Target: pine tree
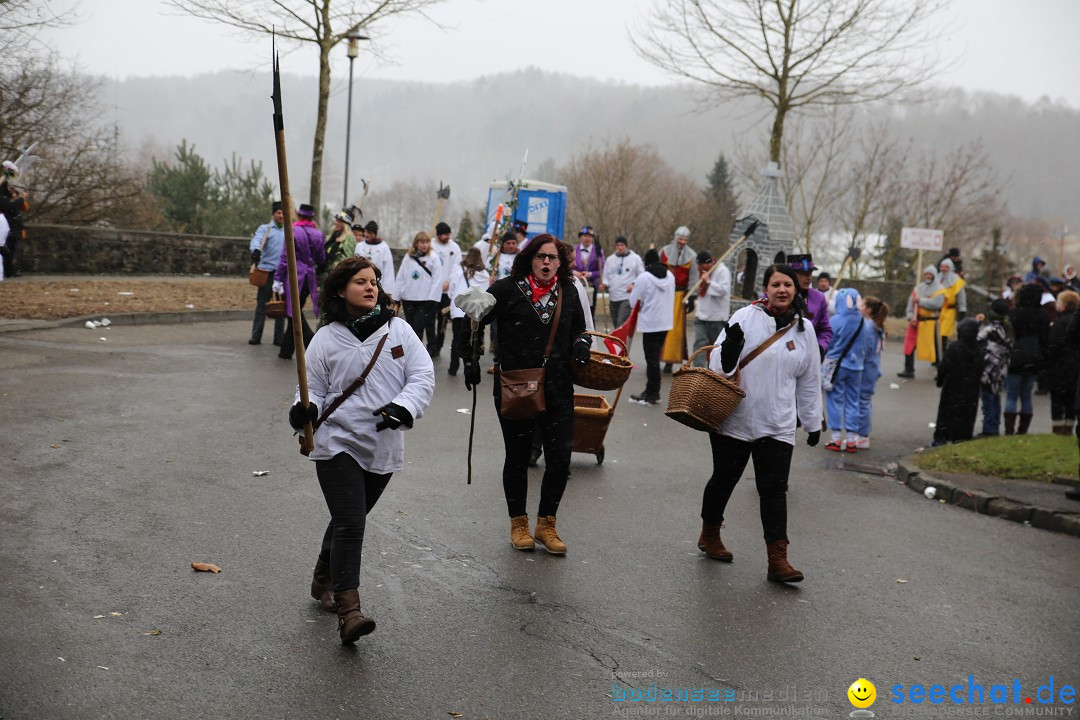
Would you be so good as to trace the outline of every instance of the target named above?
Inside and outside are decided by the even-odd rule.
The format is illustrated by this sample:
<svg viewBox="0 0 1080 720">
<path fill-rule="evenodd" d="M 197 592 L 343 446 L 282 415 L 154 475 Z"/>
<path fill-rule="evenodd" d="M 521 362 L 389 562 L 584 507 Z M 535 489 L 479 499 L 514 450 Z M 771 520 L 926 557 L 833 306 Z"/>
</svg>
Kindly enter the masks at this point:
<svg viewBox="0 0 1080 720">
<path fill-rule="evenodd" d="M 722 152 L 707 177 L 708 185 L 704 191 L 709 225 L 708 234 L 717 238 L 725 249 L 738 213 L 738 203 L 731 182 L 731 178 L 726 159 Z"/>
<path fill-rule="evenodd" d="M 474 221 L 470 212 L 466 211 L 459 224 L 455 239 L 464 253 L 476 243 L 478 239 L 476 232 Z"/>
</svg>

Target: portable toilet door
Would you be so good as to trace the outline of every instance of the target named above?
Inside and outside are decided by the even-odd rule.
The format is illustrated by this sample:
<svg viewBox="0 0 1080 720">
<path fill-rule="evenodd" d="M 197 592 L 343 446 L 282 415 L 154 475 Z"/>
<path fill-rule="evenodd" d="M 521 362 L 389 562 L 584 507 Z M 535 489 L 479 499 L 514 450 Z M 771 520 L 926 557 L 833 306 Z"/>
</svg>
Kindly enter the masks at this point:
<svg viewBox="0 0 1080 720">
<path fill-rule="evenodd" d="M 549 233 L 562 240 L 564 231 L 567 190 L 565 186 L 530 180 L 522 180 L 518 193 L 518 204 L 512 219 L 527 222 L 527 237 L 530 239 L 540 234 Z M 511 191 L 508 183 L 492 182 L 489 189 L 486 226 L 489 228 L 495 217 L 497 209 L 501 203 L 504 207 L 504 214 L 511 197 Z M 503 222 L 509 226 L 510 220 L 504 215 Z"/>
</svg>

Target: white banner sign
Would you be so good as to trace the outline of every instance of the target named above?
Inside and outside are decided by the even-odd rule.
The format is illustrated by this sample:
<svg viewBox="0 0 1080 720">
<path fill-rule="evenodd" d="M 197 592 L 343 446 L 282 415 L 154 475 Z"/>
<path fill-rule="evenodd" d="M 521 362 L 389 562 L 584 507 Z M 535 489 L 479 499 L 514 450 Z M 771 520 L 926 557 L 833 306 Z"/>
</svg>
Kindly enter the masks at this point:
<svg viewBox="0 0 1080 720">
<path fill-rule="evenodd" d="M 901 235 L 901 247 L 907 249 L 941 251 L 943 247 L 943 231 L 935 229 L 913 228 L 903 227 Z"/>
</svg>

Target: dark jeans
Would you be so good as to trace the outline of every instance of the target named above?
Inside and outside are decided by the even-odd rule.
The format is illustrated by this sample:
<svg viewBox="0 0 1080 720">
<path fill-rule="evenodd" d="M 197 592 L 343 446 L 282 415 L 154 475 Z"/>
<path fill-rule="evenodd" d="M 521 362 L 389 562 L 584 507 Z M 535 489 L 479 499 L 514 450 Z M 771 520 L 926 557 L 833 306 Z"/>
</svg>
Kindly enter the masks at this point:
<svg viewBox="0 0 1080 720">
<path fill-rule="evenodd" d="M 434 301 L 407 301 L 402 301 L 406 321 L 413 329 L 417 336 L 422 342 L 426 336 L 429 353 L 433 353 L 435 349 L 436 338 L 435 331 L 435 315 L 438 310 L 438 303 Z"/>
<path fill-rule="evenodd" d="M 330 460 L 316 460 L 317 475 L 331 518 L 323 537 L 319 559 L 330 564 L 333 590 L 337 592 L 358 588 L 362 549 L 366 525 L 366 516 L 375 505 L 393 474 L 376 474 L 363 470 L 351 456 L 343 451 Z"/>
<path fill-rule="evenodd" d="M 786 496 L 793 445 L 771 438 L 763 438 L 748 442 L 709 432 L 713 461 L 713 473 L 704 490 L 701 514 L 703 521 L 713 524 L 722 524 L 727 503 L 751 456 L 753 457 L 755 477 L 759 496 L 760 515 L 766 543 L 787 539 L 786 527 L 787 515 Z"/>
<path fill-rule="evenodd" d="M 645 396 L 658 399 L 660 394 L 661 382 L 660 357 L 666 337 L 667 331 L 642 333 L 643 347 L 646 363 L 646 381 Z"/>
<path fill-rule="evenodd" d="M 302 311 L 304 305 L 309 294 L 306 288 L 302 288 L 300 292 L 300 309 L 294 308 L 293 315 L 299 315 L 301 322 L 302 336 L 305 349 L 307 348 L 314 334 Z M 293 317 L 287 318 L 285 334 L 282 339 L 281 347 L 279 353 L 279 357 L 286 359 L 291 358 L 295 349 L 295 343 L 293 333 Z"/>
<path fill-rule="evenodd" d="M 984 387 L 980 389 L 980 394 L 982 406 L 982 434 L 992 436 L 999 435 L 1000 422 L 1002 410 L 1001 407 L 1001 397 L 1000 393 L 992 393 Z"/>
<path fill-rule="evenodd" d="M 262 286 L 257 288 L 256 305 L 252 328 L 251 339 L 261 342 L 266 318 L 265 313 L 265 306 L 272 296 L 273 274 L 272 272 L 266 283 Z M 274 344 L 282 343 L 285 324 L 285 318 L 276 318 L 274 322 L 273 340 Z"/>
<path fill-rule="evenodd" d="M 436 312 L 436 324 L 434 346 L 434 350 L 436 354 L 440 352 L 444 345 L 446 334 L 446 327 L 450 320 L 449 312 L 444 312 L 444 309 L 448 309 L 450 305 L 450 300 L 448 294 L 444 293 L 441 297 Z M 454 354 L 454 348 L 451 344 L 451 356 L 452 362 L 456 361 Z"/>
<path fill-rule="evenodd" d="M 503 470 L 503 486 L 510 518 L 525 515 L 528 486 L 527 466 L 531 451 L 534 426 L 538 426 L 541 434 L 546 467 L 542 480 L 538 516 L 556 516 L 558 508 L 568 480 L 573 440 L 573 385 L 568 381 L 547 383 L 546 395 L 547 413 L 533 420 L 509 420 L 499 416 L 504 441 L 505 455 Z M 501 403 L 496 395 L 495 403 L 497 412 Z"/>
</svg>

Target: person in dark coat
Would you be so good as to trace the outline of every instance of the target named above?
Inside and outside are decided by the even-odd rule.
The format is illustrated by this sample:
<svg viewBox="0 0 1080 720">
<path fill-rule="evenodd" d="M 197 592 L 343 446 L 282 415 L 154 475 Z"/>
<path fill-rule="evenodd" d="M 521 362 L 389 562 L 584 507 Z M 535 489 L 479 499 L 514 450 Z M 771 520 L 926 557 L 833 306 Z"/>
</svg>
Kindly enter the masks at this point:
<svg viewBox="0 0 1080 720">
<path fill-rule="evenodd" d="M 1072 434 L 1076 416 L 1073 404 L 1077 388 L 1077 378 L 1080 371 L 1080 338 L 1072 339 L 1069 332 L 1073 319 L 1080 304 L 1080 295 L 1072 291 L 1062 291 L 1057 298 L 1058 318 L 1049 331 L 1049 349 L 1048 366 L 1054 369 L 1048 376 L 1051 402 L 1053 433 L 1067 436 Z"/>
<path fill-rule="evenodd" d="M 977 341 L 979 323 L 973 319 L 965 319 L 957 325 L 958 340 L 948 346 L 939 367 L 937 383 L 941 390 L 933 443 L 935 446 L 972 439 L 979 402 L 983 364 L 983 353 Z"/>
<path fill-rule="evenodd" d="M 1069 340 L 1075 343 L 1080 343 L 1080 312 L 1074 312 L 1069 324 L 1068 333 Z M 1076 393 L 1074 403 L 1074 410 L 1080 413 L 1080 371 L 1078 371 Z M 1080 487 L 1073 487 L 1066 491 L 1066 497 L 1073 500 L 1080 501 Z M 1078 448 L 1080 451 L 1080 424 L 1076 424 L 1076 429 Z"/>
<path fill-rule="evenodd" d="M 1022 287 L 1016 295 L 1016 307 L 1009 313 L 1014 335 L 1014 343 L 1006 379 L 1006 401 L 1004 411 L 1005 435 L 1026 434 L 1033 417 L 1032 394 L 1039 371 L 1044 365 L 1047 353 L 1050 321 L 1041 305 L 1042 289 L 1038 284 L 1030 284 Z"/>
</svg>

